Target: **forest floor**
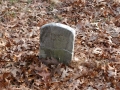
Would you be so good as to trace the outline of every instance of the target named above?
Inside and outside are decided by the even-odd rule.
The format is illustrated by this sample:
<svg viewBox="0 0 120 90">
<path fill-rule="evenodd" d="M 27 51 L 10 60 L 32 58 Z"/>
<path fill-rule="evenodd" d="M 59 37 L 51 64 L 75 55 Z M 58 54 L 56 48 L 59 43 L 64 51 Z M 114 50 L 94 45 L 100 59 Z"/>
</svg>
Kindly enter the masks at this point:
<svg viewBox="0 0 120 90">
<path fill-rule="evenodd" d="M 0 0 L 0 86 L 1 90 L 120 90 L 120 1 L 118 0 Z M 42 63 L 43 60 L 38 59 L 39 50 L 40 42 L 39 44 L 40 31 L 40 27 L 45 24 L 51 22 L 57 22 L 65 24 L 75 28 L 76 32 L 75 48 L 74 53 L 74 57 L 70 64 L 71 65 L 58 64 L 54 58 L 47 58 L 47 63 Z M 53 66 L 48 62 L 53 61 Z"/>
</svg>

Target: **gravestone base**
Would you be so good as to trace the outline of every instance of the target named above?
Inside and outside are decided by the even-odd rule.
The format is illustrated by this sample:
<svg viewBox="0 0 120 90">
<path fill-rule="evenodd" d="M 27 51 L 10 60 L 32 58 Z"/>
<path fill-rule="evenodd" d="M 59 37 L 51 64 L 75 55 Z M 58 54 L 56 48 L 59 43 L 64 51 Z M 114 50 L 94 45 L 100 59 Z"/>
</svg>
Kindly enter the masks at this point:
<svg viewBox="0 0 120 90">
<path fill-rule="evenodd" d="M 59 62 L 67 64 L 70 63 L 70 62 L 72 58 L 73 57 L 69 57 L 72 56 L 72 53 L 68 53 L 67 51 L 63 50 L 58 50 L 50 49 L 43 47 L 41 47 L 40 53 L 41 51 L 40 58 L 52 57 L 56 58 Z"/>
</svg>

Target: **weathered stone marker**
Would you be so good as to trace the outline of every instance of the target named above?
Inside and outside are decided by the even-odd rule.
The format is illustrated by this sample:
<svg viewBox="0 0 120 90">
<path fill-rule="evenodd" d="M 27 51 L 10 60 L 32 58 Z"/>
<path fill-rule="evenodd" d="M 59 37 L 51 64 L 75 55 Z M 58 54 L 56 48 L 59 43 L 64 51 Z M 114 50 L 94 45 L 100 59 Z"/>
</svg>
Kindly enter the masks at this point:
<svg viewBox="0 0 120 90">
<path fill-rule="evenodd" d="M 69 64 L 69 63 L 71 60 L 73 56 L 74 50 L 74 46 L 75 34 L 75 30 L 72 28 L 66 25 L 58 23 L 48 23 L 50 24 L 46 24 L 41 27 L 40 34 L 40 58 L 52 57 L 56 58 L 56 59 L 65 64 Z"/>
</svg>

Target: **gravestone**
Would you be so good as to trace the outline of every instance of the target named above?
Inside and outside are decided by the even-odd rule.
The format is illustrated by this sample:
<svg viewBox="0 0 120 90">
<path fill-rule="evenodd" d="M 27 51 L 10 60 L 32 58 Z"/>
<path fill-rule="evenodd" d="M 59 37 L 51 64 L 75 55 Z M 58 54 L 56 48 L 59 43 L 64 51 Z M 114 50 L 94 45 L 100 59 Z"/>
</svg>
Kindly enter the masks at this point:
<svg viewBox="0 0 120 90">
<path fill-rule="evenodd" d="M 73 57 L 74 49 L 75 32 L 76 31 L 72 28 L 66 25 L 58 23 L 48 23 L 50 24 L 46 24 L 41 27 L 40 34 L 40 53 L 39 57 L 42 58 L 51 57 L 55 58 L 61 62 L 65 64 L 69 64 Z"/>
</svg>

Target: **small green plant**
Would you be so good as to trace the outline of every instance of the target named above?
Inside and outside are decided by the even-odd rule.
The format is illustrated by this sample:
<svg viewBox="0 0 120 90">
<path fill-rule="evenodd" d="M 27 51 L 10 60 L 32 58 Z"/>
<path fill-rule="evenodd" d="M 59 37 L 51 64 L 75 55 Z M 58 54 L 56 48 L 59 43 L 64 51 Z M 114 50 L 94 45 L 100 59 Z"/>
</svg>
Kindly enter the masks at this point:
<svg viewBox="0 0 120 90">
<path fill-rule="evenodd" d="M 29 5 L 32 1 L 33 0 L 27 0 L 27 2 Z"/>
<path fill-rule="evenodd" d="M 16 17 L 16 13 L 13 11 L 7 11 L 6 14 L 7 16 L 12 17 Z"/>
<path fill-rule="evenodd" d="M 13 4 L 19 1 L 17 0 L 9 0 L 10 3 Z"/>
</svg>

